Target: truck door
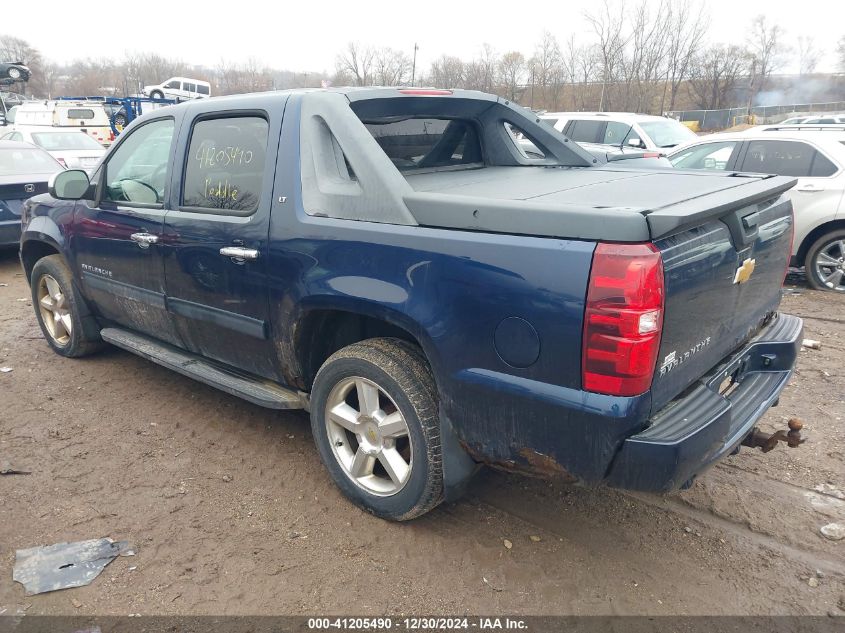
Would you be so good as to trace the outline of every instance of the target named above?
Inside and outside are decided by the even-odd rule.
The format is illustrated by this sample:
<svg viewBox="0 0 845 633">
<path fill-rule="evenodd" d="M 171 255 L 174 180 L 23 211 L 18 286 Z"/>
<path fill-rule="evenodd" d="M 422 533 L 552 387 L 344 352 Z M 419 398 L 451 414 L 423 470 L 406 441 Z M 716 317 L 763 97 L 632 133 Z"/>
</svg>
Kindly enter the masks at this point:
<svg viewBox="0 0 845 633">
<path fill-rule="evenodd" d="M 174 183 L 172 208 L 165 217 L 166 252 L 165 265 L 167 303 L 185 346 L 191 351 L 269 379 L 279 379 L 272 342 L 269 337 L 270 320 L 266 271 L 270 209 L 283 108 L 273 112 L 224 110 L 202 114 L 183 127 L 177 150 L 177 173 L 182 174 L 181 182 Z"/>
<path fill-rule="evenodd" d="M 167 314 L 164 291 L 164 272 L 161 243 L 167 176 L 172 159 L 175 124 L 173 117 L 152 119 L 121 137 L 119 145 L 110 155 L 94 177 L 98 182 L 97 200 L 78 203 L 70 239 L 83 287 L 99 313 L 107 319 L 135 331 L 151 335 L 171 343 L 178 343 L 178 335 Z"/>
</svg>

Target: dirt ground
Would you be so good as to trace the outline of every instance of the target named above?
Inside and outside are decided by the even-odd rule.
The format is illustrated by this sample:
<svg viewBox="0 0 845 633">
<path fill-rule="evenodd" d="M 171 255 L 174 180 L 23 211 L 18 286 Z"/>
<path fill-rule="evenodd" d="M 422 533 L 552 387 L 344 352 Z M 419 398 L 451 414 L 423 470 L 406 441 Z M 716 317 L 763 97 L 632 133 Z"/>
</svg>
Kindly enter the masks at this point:
<svg viewBox="0 0 845 633">
<path fill-rule="evenodd" d="M 0 375 L 0 460 L 33 474 L 0 476 L 0 613 L 53 614 L 663 614 L 845 614 L 845 541 L 829 542 L 818 533 L 823 524 L 845 520 L 845 456 L 843 366 L 845 355 L 845 297 L 811 291 L 793 275 L 782 308 L 805 319 L 807 337 L 822 341 L 822 350 L 802 350 L 795 378 L 762 426 L 781 429 L 793 415 L 804 419 L 809 442 L 797 450 L 781 448 L 765 455 L 747 448 L 704 474 L 689 491 L 664 497 L 585 488 L 482 471 L 466 498 L 408 524 L 386 524 L 343 500 L 319 462 L 305 414 L 267 411 L 114 348 L 85 360 L 66 360 L 52 353 L 40 335 L 15 253 L 0 254 L 0 366 L 14 370 Z M 12 577 L 15 549 L 105 536 L 134 543 L 137 556 L 116 558 L 90 586 L 28 597 Z"/>
</svg>

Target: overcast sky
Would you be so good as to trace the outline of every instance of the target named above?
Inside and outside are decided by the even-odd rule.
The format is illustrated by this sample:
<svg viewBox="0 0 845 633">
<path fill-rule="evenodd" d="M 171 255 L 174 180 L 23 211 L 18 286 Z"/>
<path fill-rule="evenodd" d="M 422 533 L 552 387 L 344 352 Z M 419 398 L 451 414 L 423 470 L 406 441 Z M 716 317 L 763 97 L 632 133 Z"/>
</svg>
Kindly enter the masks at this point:
<svg viewBox="0 0 845 633">
<path fill-rule="evenodd" d="M 508 3 L 431 0 L 417 1 L 298 0 L 294 3 L 238 0 L 196 2 L 173 0 L 145 0 L 71 7 L 66 0 L 48 0 L 37 3 L 38 13 L 46 19 L 3 20 L 0 32 L 24 38 L 55 62 L 66 62 L 79 57 L 122 57 L 126 50 L 145 51 L 154 50 L 165 56 L 179 58 L 190 64 L 217 65 L 221 60 L 242 61 L 254 56 L 271 68 L 333 72 L 335 56 L 348 40 L 412 51 L 415 41 L 419 46 L 417 67 L 426 70 L 433 59 L 445 53 L 471 59 L 485 41 L 501 52 L 517 49 L 528 55 L 546 28 L 563 43 L 572 32 L 581 40 L 589 40 L 591 33 L 583 18 L 583 11 L 600 6 L 598 0 L 563 0 Z M 707 4 L 711 20 L 710 39 L 727 43 L 743 43 L 751 19 L 764 8 L 768 16 L 788 30 L 785 39 L 791 45 L 799 35 L 811 35 L 825 52 L 818 71 L 835 70 L 835 43 L 845 32 L 845 4 L 840 0 L 818 0 L 805 4 L 795 1 L 771 0 L 744 2 L 740 0 L 708 0 Z M 630 7 L 640 0 L 627 0 Z"/>
</svg>

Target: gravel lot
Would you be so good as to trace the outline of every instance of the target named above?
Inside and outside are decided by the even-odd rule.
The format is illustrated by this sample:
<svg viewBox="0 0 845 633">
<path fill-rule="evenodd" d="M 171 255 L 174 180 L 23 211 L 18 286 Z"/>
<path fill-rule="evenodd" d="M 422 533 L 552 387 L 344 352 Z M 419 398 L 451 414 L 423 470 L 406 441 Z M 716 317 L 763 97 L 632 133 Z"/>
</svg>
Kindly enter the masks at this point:
<svg viewBox="0 0 845 633">
<path fill-rule="evenodd" d="M 821 340 L 822 350 L 802 350 L 795 378 L 761 425 L 767 429 L 784 428 L 788 417 L 803 418 L 809 442 L 797 450 L 780 448 L 768 454 L 746 449 L 710 470 L 687 492 L 665 497 L 587 489 L 489 472 L 477 476 L 467 497 L 407 525 L 388 524 L 353 507 L 340 496 L 320 464 L 305 414 L 269 412 L 116 349 L 80 361 L 54 356 L 40 335 L 15 253 L 0 253 L 0 366 L 14 369 L 0 375 L 0 460 L 33 474 L 0 476 L 0 612 L 35 614 L 481 614 L 845 614 L 845 541 L 831 542 L 820 536 L 819 527 L 833 521 L 845 522 L 845 380 L 845 297 L 811 291 L 794 275 L 782 310 L 805 317 L 806 337 Z M 138 555 L 116 559 L 90 586 L 29 597 L 11 577 L 16 549 L 104 536 L 133 542 Z"/>
</svg>

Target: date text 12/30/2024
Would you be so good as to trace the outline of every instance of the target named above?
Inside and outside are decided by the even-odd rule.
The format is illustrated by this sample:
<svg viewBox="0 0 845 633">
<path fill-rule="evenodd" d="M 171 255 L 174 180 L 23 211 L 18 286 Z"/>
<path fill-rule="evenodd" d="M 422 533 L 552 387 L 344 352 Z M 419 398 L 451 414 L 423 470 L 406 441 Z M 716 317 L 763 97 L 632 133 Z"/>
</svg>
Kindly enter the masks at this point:
<svg viewBox="0 0 845 633">
<path fill-rule="evenodd" d="M 528 631 L 527 622 L 519 618 L 497 617 L 410 617 L 402 618 L 380 617 L 337 617 L 335 618 L 308 618 L 308 630 L 352 630 L 375 631 L 403 630 L 410 631 L 470 630 L 481 631 L 514 630 Z"/>
</svg>

